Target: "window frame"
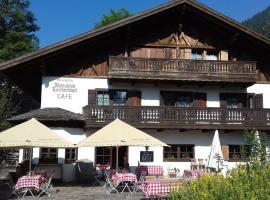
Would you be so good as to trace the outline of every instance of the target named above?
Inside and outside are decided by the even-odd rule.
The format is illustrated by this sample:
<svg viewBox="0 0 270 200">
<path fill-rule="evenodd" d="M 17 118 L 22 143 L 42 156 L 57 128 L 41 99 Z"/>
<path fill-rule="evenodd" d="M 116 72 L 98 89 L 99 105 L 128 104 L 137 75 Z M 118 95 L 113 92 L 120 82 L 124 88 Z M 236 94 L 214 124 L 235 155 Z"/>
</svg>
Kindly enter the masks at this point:
<svg viewBox="0 0 270 200">
<path fill-rule="evenodd" d="M 95 165 L 106 165 L 108 164 L 104 164 L 104 157 L 109 157 L 109 166 L 111 166 L 112 162 L 111 164 L 112 160 L 112 147 L 95 147 Z M 98 150 L 97 149 L 99 148 L 103 148 L 103 154 L 97 154 Z M 110 153 L 108 154 L 104 154 L 104 148 L 109 148 Z M 102 163 L 98 163 L 97 160 L 98 160 L 97 158 L 99 157 L 103 157 L 103 161 Z"/>
<path fill-rule="evenodd" d="M 112 92 L 112 96 L 110 97 L 112 100 L 112 105 L 115 106 L 125 106 L 127 104 L 128 98 L 128 90 L 122 89 L 113 89 Z M 119 98 L 115 98 L 116 95 L 117 97 L 117 92 L 124 92 L 125 94 L 125 98 L 122 99 L 121 97 Z M 119 99 L 122 101 L 123 99 L 123 103 L 120 103 L 116 101 Z"/>
<path fill-rule="evenodd" d="M 191 159 L 195 158 L 195 145 L 193 144 L 169 144 L 170 147 L 164 147 L 163 150 L 163 161 L 166 162 L 190 162 L 190 158 Z M 177 158 L 165 158 L 165 154 L 168 154 L 173 153 L 177 155 Z M 192 148 L 192 151 L 187 151 L 181 152 L 181 147 Z M 165 151 L 166 148 L 170 148 L 170 150 L 173 146 L 176 147 L 176 151 L 172 152 L 173 151 Z M 192 156 L 186 157 L 181 156 L 185 153 L 186 154 L 192 154 Z"/>
<path fill-rule="evenodd" d="M 228 145 L 229 149 L 229 160 L 227 160 L 233 162 L 238 161 L 247 161 L 248 158 L 250 154 L 250 147 L 247 145 L 230 144 Z M 241 153 L 241 147 L 242 147 L 246 148 L 244 150 L 246 155 L 245 158 L 242 151 Z M 239 148 L 239 151 L 236 152 L 235 149 L 236 147 Z M 232 151 L 232 149 L 234 146 L 235 148 Z M 238 155 L 237 157 L 235 156 Z"/>
<path fill-rule="evenodd" d="M 58 149 L 56 148 L 40 148 L 39 163 L 42 164 L 58 164 Z M 49 159 L 43 158 L 44 154 L 47 155 L 51 156 L 49 155 L 53 154 L 54 155 L 55 153 L 56 158 L 54 159 Z M 48 149 L 48 152 L 46 153 L 42 152 L 43 149 Z M 52 153 L 51 150 L 54 149 L 57 151 L 54 153 Z"/>
<path fill-rule="evenodd" d="M 65 163 L 67 164 L 71 163 L 75 163 L 76 159 L 77 161 L 78 152 L 77 154 L 78 149 L 76 148 L 66 148 L 65 151 Z M 74 150 L 75 157 L 73 159 L 72 156 L 73 152 L 66 152 L 68 151 L 72 150 L 70 151 Z M 72 154 L 70 155 L 66 156 L 68 155 L 66 154 Z"/>
<path fill-rule="evenodd" d="M 102 106 L 106 105 L 110 105 L 110 94 L 108 90 L 97 90 L 96 93 L 96 105 L 101 105 Z M 102 95 L 102 104 L 99 104 L 99 95 Z M 107 99 L 103 96 L 107 95 L 108 97 L 107 101 L 108 100 L 107 104 L 103 103 L 106 102 L 103 100 Z"/>
</svg>

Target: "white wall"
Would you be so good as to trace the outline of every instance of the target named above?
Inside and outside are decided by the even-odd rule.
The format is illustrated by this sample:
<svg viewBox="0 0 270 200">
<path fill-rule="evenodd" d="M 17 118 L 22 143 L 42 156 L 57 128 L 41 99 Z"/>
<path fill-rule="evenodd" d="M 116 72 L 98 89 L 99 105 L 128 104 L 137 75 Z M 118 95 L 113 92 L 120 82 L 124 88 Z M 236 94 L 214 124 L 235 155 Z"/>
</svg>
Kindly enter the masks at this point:
<svg viewBox="0 0 270 200">
<path fill-rule="evenodd" d="M 50 107 L 57 107 L 65 109 L 77 113 L 82 113 L 82 107 L 88 104 L 88 89 L 103 88 L 108 88 L 107 80 L 105 79 L 70 78 L 48 77 L 43 77 L 42 84 L 41 104 L 41 108 Z"/>
<path fill-rule="evenodd" d="M 255 84 L 247 88 L 247 91 L 248 93 L 263 94 L 263 104 L 264 108 L 270 108 L 270 84 Z"/>
<path fill-rule="evenodd" d="M 207 86 L 203 87 L 186 85 L 164 84 L 160 84 L 156 85 L 152 84 L 136 84 L 132 85 L 128 83 L 114 83 L 108 86 L 107 79 L 81 78 L 74 78 L 52 77 L 43 77 L 42 84 L 41 108 L 50 107 L 59 107 L 77 113 L 82 113 L 82 107 L 88 104 L 88 90 L 91 89 L 101 88 L 106 89 L 129 89 L 140 90 L 142 93 L 142 97 L 141 104 L 144 106 L 160 106 L 160 91 L 164 90 L 171 91 L 185 91 L 202 92 L 207 93 L 207 107 L 219 107 L 219 93 L 224 92 L 240 92 L 242 93 L 247 91 L 239 86 L 229 87 L 211 86 Z M 254 87 L 250 87 L 249 90 L 253 90 L 257 91 L 258 86 Z M 261 90 L 265 92 L 264 89 L 268 88 L 268 84 L 267 87 L 259 87 L 261 92 Z M 270 98 L 270 93 L 265 98 Z"/>
<path fill-rule="evenodd" d="M 214 135 L 214 131 L 208 132 L 204 132 L 193 130 L 195 131 L 189 131 L 181 132 L 174 130 L 168 130 L 159 132 L 153 131 L 151 132 L 146 130 L 147 133 L 168 144 L 194 144 L 195 148 L 195 159 L 208 159 L 211 149 L 212 142 Z M 139 164 L 144 165 L 154 165 L 163 166 L 165 174 L 169 168 L 176 168 L 180 169 L 180 174 L 186 169 L 190 169 L 190 162 L 163 162 L 163 147 L 149 147 L 149 151 L 154 151 L 154 162 L 143 162 Z M 224 133 L 220 132 L 220 137 L 221 145 L 236 144 L 244 144 L 244 138 L 242 133 L 240 132 Z M 129 147 L 129 163 L 130 167 L 134 169 L 138 165 L 138 161 L 140 161 L 140 151 L 145 151 L 145 147 Z M 238 162 L 226 162 L 229 168 L 234 167 Z"/>
</svg>

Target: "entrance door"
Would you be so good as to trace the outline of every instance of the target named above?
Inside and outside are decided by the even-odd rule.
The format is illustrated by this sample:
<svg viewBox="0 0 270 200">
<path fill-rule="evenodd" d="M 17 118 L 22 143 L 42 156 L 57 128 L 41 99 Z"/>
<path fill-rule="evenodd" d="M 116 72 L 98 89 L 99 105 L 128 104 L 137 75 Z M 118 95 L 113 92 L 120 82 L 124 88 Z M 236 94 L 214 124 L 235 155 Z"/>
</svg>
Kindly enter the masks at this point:
<svg viewBox="0 0 270 200">
<path fill-rule="evenodd" d="M 119 146 L 118 155 L 118 161 L 119 169 L 128 169 L 128 147 L 126 146 L 121 146 L 120 148 Z M 116 167 L 116 147 L 113 147 L 112 153 L 112 157 L 111 168 L 115 169 Z"/>
</svg>

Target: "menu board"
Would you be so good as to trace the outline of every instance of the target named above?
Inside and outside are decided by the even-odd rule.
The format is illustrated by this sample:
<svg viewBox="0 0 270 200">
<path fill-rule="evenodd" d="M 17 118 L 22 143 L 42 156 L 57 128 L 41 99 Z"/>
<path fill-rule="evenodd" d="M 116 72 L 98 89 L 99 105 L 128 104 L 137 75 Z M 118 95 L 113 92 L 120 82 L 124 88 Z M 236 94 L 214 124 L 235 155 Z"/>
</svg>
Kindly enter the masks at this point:
<svg viewBox="0 0 270 200">
<path fill-rule="evenodd" d="M 140 162 L 153 162 L 154 160 L 154 155 L 153 151 L 140 151 Z"/>
</svg>

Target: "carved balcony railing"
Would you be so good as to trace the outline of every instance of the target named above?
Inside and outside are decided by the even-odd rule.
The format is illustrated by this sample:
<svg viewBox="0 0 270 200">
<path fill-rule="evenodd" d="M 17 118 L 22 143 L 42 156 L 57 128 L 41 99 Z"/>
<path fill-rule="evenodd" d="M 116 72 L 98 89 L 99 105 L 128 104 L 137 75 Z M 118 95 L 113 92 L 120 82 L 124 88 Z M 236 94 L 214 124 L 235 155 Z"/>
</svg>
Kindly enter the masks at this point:
<svg viewBox="0 0 270 200">
<path fill-rule="evenodd" d="M 248 129 L 270 130 L 270 109 L 263 109 L 235 108 L 231 109 L 223 108 L 208 108 L 188 107 L 184 108 L 174 107 L 150 106 L 106 106 L 88 105 L 83 108 L 83 112 L 86 119 L 86 127 L 89 128 L 102 127 L 117 118 L 127 122 L 132 125 L 139 128 L 176 128 L 183 129 L 187 128 L 192 129 Z"/>
<path fill-rule="evenodd" d="M 142 58 L 122 57 L 110 57 L 109 62 L 109 71 L 108 75 L 110 79 L 141 79 L 164 80 L 198 81 L 233 82 L 237 82 L 252 83 L 256 81 L 256 62 L 250 61 L 221 61 L 199 60 L 187 60 Z"/>
</svg>

